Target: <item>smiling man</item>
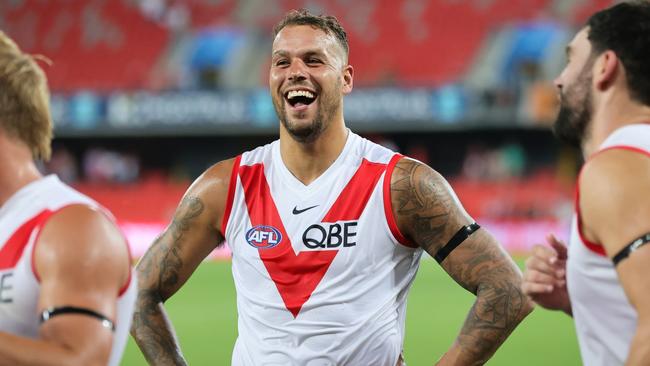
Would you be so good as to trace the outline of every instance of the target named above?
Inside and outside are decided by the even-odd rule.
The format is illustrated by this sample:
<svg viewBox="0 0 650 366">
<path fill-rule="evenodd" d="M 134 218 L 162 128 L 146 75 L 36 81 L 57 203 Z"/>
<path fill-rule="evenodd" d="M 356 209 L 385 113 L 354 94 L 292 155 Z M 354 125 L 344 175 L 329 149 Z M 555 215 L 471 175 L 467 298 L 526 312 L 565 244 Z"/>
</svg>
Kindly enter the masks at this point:
<svg viewBox="0 0 650 366">
<path fill-rule="evenodd" d="M 186 364 L 161 304 L 178 290 L 208 253 L 226 240 L 232 251 L 232 271 L 237 293 L 239 335 L 232 356 L 232 365 L 401 365 L 407 293 L 418 269 L 421 253 L 426 250 L 463 287 L 477 295 L 456 340 L 439 364 L 472 365 L 485 362 L 532 308 L 520 289 L 521 273 L 489 233 L 477 225 L 465 211 L 445 180 L 432 169 L 362 138 L 346 128 L 343 117 L 343 97 L 353 90 L 353 68 L 348 63 L 347 35 L 335 18 L 294 11 L 275 27 L 269 83 L 270 91 L 280 123 L 280 139 L 210 168 L 189 188 L 172 222 L 138 264 L 140 290 L 132 332 L 150 364 Z"/>
</svg>

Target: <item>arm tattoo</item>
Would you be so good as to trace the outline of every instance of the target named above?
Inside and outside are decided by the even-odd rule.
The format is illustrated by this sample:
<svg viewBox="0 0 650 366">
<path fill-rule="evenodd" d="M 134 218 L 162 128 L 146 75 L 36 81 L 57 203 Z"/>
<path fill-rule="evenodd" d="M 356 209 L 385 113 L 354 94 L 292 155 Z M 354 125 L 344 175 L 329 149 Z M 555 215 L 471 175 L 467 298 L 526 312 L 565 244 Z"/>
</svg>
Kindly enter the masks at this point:
<svg viewBox="0 0 650 366">
<path fill-rule="evenodd" d="M 198 197 L 186 196 L 179 206 L 172 222 L 165 232 L 158 237 L 144 256 L 137 268 L 141 287 L 138 293 L 132 328 L 132 333 L 148 362 L 157 365 L 162 364 L 185 365 L 178 343 L 168 322 L 161 303 L 174 292 L 179 284 L 179 272 L 183 265 L 183 261 L 180 255 L 180 251 L 183 245 L 183 238 L 190 228 L 192 223 L 204 210 L 204 204 Z"/>
<path fill-rule="evenodd" d="M 183 235 L 189 230 L 191 221 L 198 217 L 204 211 L 204 204 L 199 198 L 192 196 L 184 198 L 168 230 L 171 237 L 171 246 L 169 242 L 165 243 L 162 236 L 157 239 L 153 245 L 157 247 L 160 243 L 160 247 L 155 250 L 163 253 L 163 259 L 160 261 L 159 284 L 158 290 L 160 294 L 167 298 L 170 290 L 178 284 L 178 271 L 182 267 L 183 263 L 179 252 L 182 245 Z"/>
<path fill-rule="evenodd" d="M 476 293 L 477 297 L 467 316 L 457 341 L 465 351 L 472 354 L 472 358 L 485 361 L 490 357 L 524 317 L 532 310 L 532 306 L 520 289 L 521 277 L 517 269 L 488 234 L 483 231 L 478 239 L 467 243 L 459 258 L 449 262 L 446 269 L 461 285 Z"/>
<path fill-rule="evenodd" d="M 444 245 L 445 231 L 449 231 L 448 224 L 453 199 L 445 193 L 445 188 L 439 181 L 432 170 L 415 161 L 402 159 L 395 167 L 391 184 L 392 197 L 398 201 L 394 206 L 397 212 L 397 217 L 403 217 L 407 219 L 411 228 L 410 237 L 418 243 L 426 243 L 425 250 L 430 253 L 435 252 Z"/>
<path fill-rule="evenodd" d="M 516 266 L 487 231 L 480 229 L 458 247 L 442 262 L 442 266 L 451 277 L 463 287 L 477 296 L 476 300 L 469 312 L 457 340 L 469 363 L 486 361 L 521 320 L 532 310 L 532 306 L 520 290 L 521 274 Z M 398 224 L 403 232 L 432 256 L 450 239 L 459 228 L 471 222 L 444 178 L 424 164 L 408 159 L 401 159 L 396 166 L 391 181 L 391 199 Z"/>
</svg>

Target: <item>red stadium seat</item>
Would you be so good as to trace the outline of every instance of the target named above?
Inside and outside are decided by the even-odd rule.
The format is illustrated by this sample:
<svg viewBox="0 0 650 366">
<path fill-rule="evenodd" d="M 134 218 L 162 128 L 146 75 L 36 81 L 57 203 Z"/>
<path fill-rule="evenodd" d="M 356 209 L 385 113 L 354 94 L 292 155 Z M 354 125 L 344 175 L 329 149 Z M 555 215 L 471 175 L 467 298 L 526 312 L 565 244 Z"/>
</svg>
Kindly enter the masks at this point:
<svg viewBox="0 0 650 366">
<path fill-rule="evenodd" d="M 337 15 L 348 31 L 351 48 L 351 63 L 356 66 L 356 82 L 360 85 L 436 86 L 459 80 L 470 66 L 479 48 L 492 28 L 504 22 L 535 19 L 551 5 L 552 0 L 536 0 L 520 1 L 498 0 L 483 2 L 433 0 L 421 4 L 413 2 L 386 0 L 348 2 L 325 0 L 319 2 L 298 0 L 285 0 L 265 3 L 266 9 L 256 9 L 252 18 L 258 28 L 270 34 L 271 27 L 286 10 L 316 4 L 323 12 Z M 151 72 L 171 43 L 170 31 L 157 22 L 147 18 L 135 2 L 116 1 L 94 2 L 75 0 L 60 2 L 26 0 L 15 5 L 0 5 L 1 18 L 8 33 L 28 51 L 44 54 L 56 62 L 46 69 L 53 91 L 72 91 L 80 89 L 107 91 L 118 89 L 146 89 L 151 83 Z M 190 0 L 183 3 L 190 15 L 190 30 L 237 22 L 241 15 L 240 4 L 234 0 L 225 0 L 216 2 Z M 591 5 L 584 5 L 575 11 L 578 17 L 593 10 Z M 606 1 L 597 1 L 597 7 Z"/>
<path fill-rule="evenodd" d="M 53 60 L 53 65 L 45 68 L 52 89 L 56 91 L 74 91 L 80 89 L 91 89 L 105 91 L 120 89 L 141 89 L 146 87 L 150 71 L 162 54 L 168 41 L 168 34 L 165 29 L 144 17 L 136 6 L 123 1 L 89 2 L 81 0 L 57 1 L 46 1 L 26 0 L 15 6 L 5 4 L 2 10 L 5 31 L 17 41 L 26 51 L 42 54 Z"/>
</svg>

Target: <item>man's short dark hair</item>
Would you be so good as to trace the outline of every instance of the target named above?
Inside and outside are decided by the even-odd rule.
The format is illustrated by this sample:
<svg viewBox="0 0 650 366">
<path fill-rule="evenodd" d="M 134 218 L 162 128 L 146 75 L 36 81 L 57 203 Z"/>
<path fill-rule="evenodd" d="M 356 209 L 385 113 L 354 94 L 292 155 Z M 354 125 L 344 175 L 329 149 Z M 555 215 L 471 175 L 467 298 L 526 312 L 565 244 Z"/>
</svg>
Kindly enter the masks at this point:
<svg viewBox="0 0 650 366">
<path fill-rule="evenodd" d="M 588 39 L 591 43 L 593 56 L 608 50 L 612 50 L 620 60 L 626 70 L 628 86 L 632 99 L 646 105 L 650 106 L 650 2 L 646 1 L 633 1 L 621 3 L 596 13 L 589 18 L 586 25 L 589 29 Z"/>
<path fill-rule="evenodd" d="M 315 15 L 304 9 L 294 10 L 287 13 L 283 20 L 282 20 L 274 27 L 273 34 L 274 39 L 280 31 L 287 26 L 308 25 L 314 28 L 319 29 L 330 35 L 334 35 L 337 40 L 344 50 L 346 58 L 349 56 L 349 49 L 347 36 L 346 32 L 339 22 L 336 17 L 327 15 Z"/>
</svg>

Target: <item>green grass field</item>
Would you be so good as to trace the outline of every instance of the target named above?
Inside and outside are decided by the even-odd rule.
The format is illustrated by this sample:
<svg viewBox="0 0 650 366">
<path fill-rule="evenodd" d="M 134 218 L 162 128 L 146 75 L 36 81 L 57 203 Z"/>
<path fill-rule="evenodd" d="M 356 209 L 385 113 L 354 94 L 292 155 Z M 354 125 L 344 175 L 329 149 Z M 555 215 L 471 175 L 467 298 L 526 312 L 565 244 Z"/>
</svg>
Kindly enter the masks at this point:
<svg viewBox="0 0 650 366">
<path fill-rule="evenodd" d="M 230 262 L 204 262 L 187 284 L 166 305 L 176 329 L 185 355 L 190 365 L 229 365 L 232 349 L 236 336 L 236 304 L 234 286 L 230 270 Z M 421 265 L 418 275 L 409 296 L 406 328 L 405 357 L 409 366 L 432 365 L 453 341 L 474 297 L 458 286 L 432 260 L 424 260 Z M 489 365 L 580 365 L 580 359 L 573 325 L 570 318 L 559 313 L 551 312 L 538 308 L 520 325 L 490 361 Z M 122 365 L 146 365 L 135 343 L 130 339 Z"/>
</svg>

